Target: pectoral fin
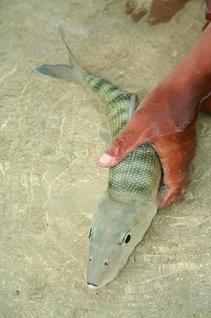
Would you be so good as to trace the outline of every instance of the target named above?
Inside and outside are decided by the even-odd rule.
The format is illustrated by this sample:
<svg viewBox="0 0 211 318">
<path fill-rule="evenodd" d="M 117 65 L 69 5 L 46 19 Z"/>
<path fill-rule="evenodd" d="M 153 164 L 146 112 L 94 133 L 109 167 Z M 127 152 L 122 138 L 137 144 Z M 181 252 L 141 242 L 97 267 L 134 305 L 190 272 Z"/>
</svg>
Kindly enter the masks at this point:
<svg viewBox="0 0 211 318">
<path fill-rule="evenodd" d="M 98 132 L 99 137 L 103 140 L 106 145 L 110 143 L 111 143 L 112 139 L 111 133 L 110 133 L 109 129 L 105 128 L 98 128 L 97 132 Z"/>
<path fill-rule="evenodd" d="M 137 107 L 138 103 L 138 99 L 137 95 L 134 94 L 131 98 L 128 104 L 128 119 L 130 119 L 135 111 Z"/>
</svg>

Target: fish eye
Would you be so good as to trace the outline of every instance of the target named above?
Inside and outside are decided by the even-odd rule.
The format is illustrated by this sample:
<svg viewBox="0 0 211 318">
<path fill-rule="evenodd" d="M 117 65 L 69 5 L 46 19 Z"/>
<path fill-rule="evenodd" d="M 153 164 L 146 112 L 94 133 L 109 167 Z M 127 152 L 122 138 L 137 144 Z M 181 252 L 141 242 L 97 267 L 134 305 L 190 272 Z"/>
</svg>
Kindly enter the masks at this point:
<svg viewBox="0 0 211 318">
<path fill-rule="evenodd" d="M 126 244 L 130 241 L 131 237 L 130 233 L 129 235 L 128 233 L 124 240 L 125 245 Z"/>
<path fill-rule="evenodd" d="M 92 227 L 89 232 L 89 235 L 88 237 L 90 240 L 92 232 Z"/>
<path fill-rule="evenodd" d="M 131 239 L 131 235 L 129 232 L 119 243 L 119 245 L 127 244 L 130 240 Z"/>
</svg>

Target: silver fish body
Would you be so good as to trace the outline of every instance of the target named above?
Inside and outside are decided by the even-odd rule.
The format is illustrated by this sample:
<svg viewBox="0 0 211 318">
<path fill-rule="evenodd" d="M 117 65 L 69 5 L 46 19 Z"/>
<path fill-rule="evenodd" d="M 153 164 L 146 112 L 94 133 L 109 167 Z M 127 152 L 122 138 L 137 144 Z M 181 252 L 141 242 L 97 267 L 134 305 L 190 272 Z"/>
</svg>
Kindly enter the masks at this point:
<svg viewBox="0 0 211 318">
<path fill-rule="evenodd" d="M 114 197 L 114 199 L 119 200 L 119 195 L 136 199 L 140 195 L 152 195 L 156 187 L 161 174 L 160 163 L 156 153 L 153 148 L 146 144 L 140 146 L 129 154 L 120 163 L 109 170 L 108 189 L 109 194 Z M 126 124 L 130 116 L 129 109 L 131 106 L 135 109 L 138 104 L 138 99 L 137 95 L 123 91 L 106 80 L 92 75 L 88 75 L 84 78 L 88 85 L 98 93 L 102 100 L 104 110 L 107 116 L 113 138 L 117 136 Z"/>
<path fill-rule="evenodd" d="M 95 218 L 89 236 L 90 242 L 87 263 L 86 276 L 86 280 L 89 287 L 96 288 L 102 287 L 114 279 L 125 264 L 135 247 L 142 239 L 157 211 L 157 203 L 156 199 L 161 177 L 161 167 L 159 159 L 153 148 L 146 144 L 138 147 L 124 158 L 119 164 L 109 169 L 109 173 L 107 190 L 97 206 Z M 138 104 L 138 99 L 136 95 L 123 91 L 106 80 L 96 76 L 87 73 L 77 62 L 65 40 L 63 33 L 62 38 L 69 52 L 70 66 L 66 65 L 42 65 L 37 67 L 36 70 L 41 73 L 47 75 L 72 81 L 72 80 L 84 83 L 98 94 L 103 101 L 102 106 L 108 119 L 112 137 L 116 137 L 126 124 L 132 112 Z"/>
<path fill-rule="evenodd" d="M 133 250 L 143 237 L 157 211 L 157 205 L 156 198 L 161 177 L 161 168 L 159 160 L 153 148 L 146 144 L 140 146 L 129 154 L 117 165 L 109 169 L 109 173 L 107 190 L 104 196 L 98 205 L 95 220 L 90 235 L 90 244 L 86 278 L 89 285 L 96 287 L 104 286 L 114 278 L 125 264 Z M 130 116 L 129 109 L 134 102 L 134 110 L 138 104 L 138 99 L 136 95 L 121 90 L 106 80 L 92 75 L 87 75 L 86 81 L 90 87 L 96 91 L 100 96 L 103 102 L 104 110 L 107 116 L 113 138 L 120 133 L 126 124 Z"/>
</svg>

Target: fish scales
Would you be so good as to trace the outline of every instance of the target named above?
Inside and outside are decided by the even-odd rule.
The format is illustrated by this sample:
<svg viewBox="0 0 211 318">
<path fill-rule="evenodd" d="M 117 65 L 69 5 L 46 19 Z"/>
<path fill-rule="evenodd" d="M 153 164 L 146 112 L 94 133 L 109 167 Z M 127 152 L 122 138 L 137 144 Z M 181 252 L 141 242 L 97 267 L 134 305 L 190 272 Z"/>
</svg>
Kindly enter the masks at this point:
<svg viewBox="0 0 211 318">
<path fill-rule="evenodd" d="M 113 280 L 124 266 L 135 247 L 143 238 L 153 219 L 157 212 L 158 205 L 157 196 L 161 175 L 161 166 L 157 155 L 153 148 L 146 144 L 139 146 L 115 166 L 109 169 L 108 183 L 107 190 L 97 204 L 95 218 L 89 233 L 89 239 L 90 241 L 85 278 L 87 283 L 90 288 L 99 288 L 104 286 Z M 122 90 L 105 79 L 90 74 L 78 63 L 66 41 L 62 30 L 60 28 L 60 33 L 64 44 L 69 52 L 70 65 L 59 64 L 55 65 L 41 65 L 35 68 L 40 73 L 57 78 L 84 83 L 98 94 L 103 101 L 102 106 L 109 122 L 112 138 L 115 138 L 125 126 L 138 104 L 138 99 L 136 95 Z M 106 133 L 104 129 L 104 138 Z"/>
<path fill-rule="evenodd" d="M 116 200 L 120 200 L 119 193 L 125 194 L 125 196 L 136 195 L 150 195 L 154 190 L 160 176 L 160 163 L 157 155 L 153 148 L 146 144 L 143 144 L 126 156 L 120 163 L 109 170 L 108 185 L 108 191 Z M 103 103 L 112 134 L 113 138 L 117 136 L 127 123 L 128 119 L 128 105 L 134 95 L 137 105 L 138 103 L 137 96 L 121 90 L 117 87 L 113 85 L 108 81 L 99 77 L 91 75 L 88 75 L 85 80 L 87 81 L 88 85 L 98 93 L 104 103 Z"/>
</svg>

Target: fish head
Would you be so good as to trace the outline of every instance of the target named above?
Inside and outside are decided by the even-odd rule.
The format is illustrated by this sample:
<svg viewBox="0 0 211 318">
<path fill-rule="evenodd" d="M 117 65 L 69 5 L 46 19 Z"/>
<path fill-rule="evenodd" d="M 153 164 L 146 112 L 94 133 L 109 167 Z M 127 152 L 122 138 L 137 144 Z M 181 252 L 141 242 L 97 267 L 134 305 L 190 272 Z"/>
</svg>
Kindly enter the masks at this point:
<svg viewBox="0 0 211 318">
<path fill-rule="evenodd" d="M 152 220 L 157 211 L 157 206 L 149 200 L 144 199 L 132 204 L 128 204 L 114 200 L 113 198 L 107 195 L 98 203 L 97 211 L 94 223 L 89 233 L 89 238 L 90 242 L 87 262 L 86 277 L 87 285 L 91 288 L 99 288 L 105 286 L 116 277 L 119 272 L 124 266 L 135 247 L 142 239 Z"/>
</svg>

